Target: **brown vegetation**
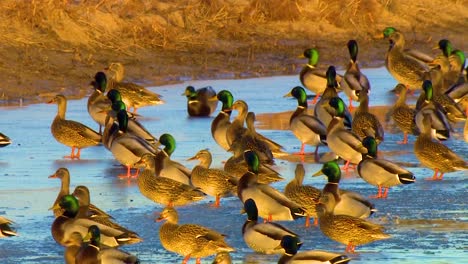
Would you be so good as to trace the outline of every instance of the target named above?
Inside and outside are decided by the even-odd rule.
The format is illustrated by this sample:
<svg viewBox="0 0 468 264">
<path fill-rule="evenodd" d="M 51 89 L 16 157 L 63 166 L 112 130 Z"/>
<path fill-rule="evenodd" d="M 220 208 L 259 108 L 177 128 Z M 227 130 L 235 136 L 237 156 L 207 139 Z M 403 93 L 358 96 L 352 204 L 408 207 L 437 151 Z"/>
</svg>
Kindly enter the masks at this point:
<svg viewBox="0 0 468 264">
<path fill-rule="evenodd" d="M 297 57 L 306 47 L 315 46 L 321 50 L 321 64 L 332 63 L 342 67 L 347 60 L 346 41 L 350 38 L 357 39 L 361 47 L 360 61 L 365 66 L 381 66 L 388 43 L 377 38 L 386 26 L 393 26 L 405 32 L 410 46 L 416 46 L 428 52 L 442 38 L 449 38 L 457 48 L 467 50 L 466 36 L 468 25 L 468 0 L 403 1 L 395 0 L 183 0 L 176 1 L 130 0 L 64 0 L 60 1 L 40 0 L 21 1 L 3 0 L 0 4 L 0 75 L 3 81 L 0 87 L 0 98 L 5 102 L 22 98 L 32 102 L 43 101 L 42 97 L 51 93 L 62 92 L 69 96 L 81 97 L 89 93 L 88 84 L 96 71 L 101 70 L 111 62 L 120 61 L 126 65 L 128 79 L 148 85 L 179 81 L 183 78 L 233 78 L 297 73 L 303 61 Z"/>
</svg>

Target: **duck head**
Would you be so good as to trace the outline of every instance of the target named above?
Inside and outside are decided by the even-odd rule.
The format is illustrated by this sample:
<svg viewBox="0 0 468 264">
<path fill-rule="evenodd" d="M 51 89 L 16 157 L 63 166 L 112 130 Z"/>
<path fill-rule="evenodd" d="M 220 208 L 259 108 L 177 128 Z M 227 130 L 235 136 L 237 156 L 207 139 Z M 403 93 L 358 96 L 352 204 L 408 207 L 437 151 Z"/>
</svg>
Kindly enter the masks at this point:
<svg viewBox="0 0 468 264">
<path fill-rule="evenodd" d="M 107 87 L 107 78 L 105 73 L 103 72 L 97 72 L 94 77 L 94 79 L 91 83 L 94 89 L 99 90 L 100 92 L 104 93 Z"/>
<path fill-rule="evenodd" d="M 367 154 L 362 154 L 365 155 L 370 156 L 376 158 L 377 156 L 377 143 L 375 139 L 375 138 L 368 136 L 369 137 L 365 137 L 362 141 L 363 146 L 367 148 Z"/>
<path fill-rule="evenodd" d="M 308 58 L 309 59 L 308 64 L 312 66 L 316 66 L 318 62 L 319 58 L 319 53 L 317 49 L 315 48 L 309 48 L 304 51 L 304 57 Z"/>
<path fill-rule="evenodd" d="M 88 242 L 88 241 L 93 245 L 98 246 L 100 245 L 100 241 L 101 233 L 99 227 L 95 225 L 91 225 L 88 229 L 88 231 L 86 235 L 83 239 L 84 242 Z"/>
<path fill-rule="evenodd" d="M 216 98 L 220 101 L 221 101 L 223 105 L 222 107 L 222 111 L 231 111 L 232 106 L 233 102 L 233 98 L 232 93 L 226 90 L 223 90 L 219 92 L 218 93 Z"/>
<path fill-rule="evenodd" d="M 259 168 L 260 163 L 259 158 L 256 152 L 252 150 L 248 150 L 244 152 L 244 157 L 245 161 L 247 164 L 249 172 L 251 172 L 255 174 L 258 174 Z"/>
<path fill-rule="evenodd" d="M 354 62 L 356 62 L 358 53 L 358 45 L 356 41 L 357 40 L 349 40 L 347 44 L 347 45 L 351 60 Z"/>
<path fill-rule="evenodd" d="M 166 133 L 162 135 L 161 135 L 159 139 L 160 144 L 164 145 L 166 147 L 163 149 L 167 154 L 169 156 L 174 152 L 176 147 L 176 143 L 175 138 L 171 135 Z"/>
<path fill-rule="evenodd" d="M 311 176 L 316 176 L 325 175 L 328 179 L 328 183 L 334 183 L 338 184 L 340 180 L 341 176 L 341 170 L 339 166 L 335 160 L 324 163 L 321 170 L 320 170 Z"/>
</svg>

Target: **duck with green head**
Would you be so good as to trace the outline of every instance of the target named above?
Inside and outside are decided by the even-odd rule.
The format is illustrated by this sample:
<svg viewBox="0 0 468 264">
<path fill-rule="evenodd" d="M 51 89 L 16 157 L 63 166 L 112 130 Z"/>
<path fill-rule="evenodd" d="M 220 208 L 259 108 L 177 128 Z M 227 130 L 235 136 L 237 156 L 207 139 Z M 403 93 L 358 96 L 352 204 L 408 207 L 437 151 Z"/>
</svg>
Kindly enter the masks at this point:
<svg viewBox="0 0 468 264">
<path fill-rule="evenodd" d="M 190 116 L 198 117 L 209 116 L 216 110 L 218 104 L 218 100 L 216 98 L 216 91 L 210 86 L 200 88 L 196 89 L 192 86 L 187 86 L 184 93 L 181 95 L 185 95 L 187 99 L 187 111 Z"/>
<path fill-rule="evenodd" d="M 299 86 L 296 86 L 287 94 L 283 97 L 292 97 L 296 98 L 297 102 L 297 107 L 295 111 L 291 116 L 289 121 L 290 129 L 296 137 L 300 140 L 301 144 L 301 149 L 298 155 L 305 155 L 304 150 L 306 145 L 316 146 L 315 153 L 315 159 L 318 160 L 318 147 L 321 145 L 326 145 L 326 139 L 327 129 L 323 122 L 316 117 L 307 113 L 307 107 L 306 94 L 305 89 Z"/>
<path fill-rule="evenodd" d="M 110 107 L 111 103 L 109 99 L 105 94 L 107 86 L 107 78 L 104 72 L 97 72 L 93 80 L 90 84 L 92 85 L 94 90 L 92 94 L 88 97 L 87 108 L 89 114 L 94 121 L 98 123 L 99 127 L 99 132 L 101 134 L 102 128 L 105 124 L 107 113 L 104 111 Z"/>
<path fill-rule="evenodd" d="M 409 107 L 406 103 L 406 99 L 407 89 L 403 88 L 400 92 L 397 100 L 394 105 L 392 109 L 391 116 L 395 123 L 398 127 L 403 133 L 404 137 L 403 141 L 397 141 L 398 144 L 408 144 L 408 134 L 419 135 L 419 130 L 416 125 L 415 120 L 416 110 Z"/>
<path fill-rule="evenodd" d="M 222 109 L 212 122 L 211 125 L 211 132 L 212 136 L 216 143 L 220 146 L 225 150 L 229 150 L 230 146 L 227 140 L 227 131 L 230 125 L 231 125 L 230 118 L 232 110 L 233 101 L 233 97 L 231 93 L 227 90 L 223 90 L 217 93 L 217 99 L 222 102 Z"/>
<path fill-rule="evenodd" d="M 363 145 L 368 149 L 368 153 L 363 155 L 363 159 L 358 165 L 357 170 L 360 177 L 365 181 L 370 184 L 378 187 L 378 194 L 370 198 L 387 198 L 389 188 L 392 187 L 403 184 L 410 184 L 416 182 L 413 173 L 388 160 L 379 158 L 377 156 L 377 141 L 372 137 L 365 137 L 363 140 Z"/>
<path fill-rule="evenodd" d="M 344 75 L 344 78 L 347 84 L 344 90 L 345 94 L 349 97 L 349 110 L 353 109 L 352 101 L 359 101 L 359 94 L 364 91 L 370 92 L 370 84 L 367 76 L 362 73 L 357 62 L 358 49 L 358 45 L 356 40 L 349 40 L 347 44 L 348 49 L 350 56 L 350 60 L 347 67 L 346 71 Z"/>
<path fill-rule="evenodd" d="M 175 139 L 171 134 L 165 133 L 160 136 L 159 140 L 160 144 L 165 147 L 155 155 L 155 175 L 157 176 L 166 177 L 185 184 L 190 185 L 190 179 L 191 171 L 187 167 L 180 163 L 176 161 L 171 159 L 171 155 L 172 155 L 176 148 L 176 143 Z"/>
<path fill-rule="evenodd" d="M 319 176 L 324 174 L 327 178 L 327 184 L 323 187 L 322 191 L 322 195 L 326 193 L 331 193 L 334 197 L 336 202 L 333 211 L 333 213 L 337 215 L 339 214 L 348 215 L 360 218 L 366 218 L 375 212 L 374 205 L 359 194 L 355 192 L 340 189 L 339 184 L 341 177 L 341 171 L 339 166 L 336 161 L 330 161 L 323 164 L 322 169 L 311 176 Z"/>
<path fill-rule="evenodd" d="M 248 165 L 248 171 L 239 179 L 237 193 L 238 197 L 243 203 L 248 199 L 253 199 L 257 204 L 260 217 L 261 217 L 267 221 L 290 221 L 306 216 L 305 209 L 289 199 L 283 194 L 269 185 L 258 183 L 258 170 L 260 162 L 257 154 L 253 150 L 249 150 L 244 153 L 245 160 Z"/>
</svg>

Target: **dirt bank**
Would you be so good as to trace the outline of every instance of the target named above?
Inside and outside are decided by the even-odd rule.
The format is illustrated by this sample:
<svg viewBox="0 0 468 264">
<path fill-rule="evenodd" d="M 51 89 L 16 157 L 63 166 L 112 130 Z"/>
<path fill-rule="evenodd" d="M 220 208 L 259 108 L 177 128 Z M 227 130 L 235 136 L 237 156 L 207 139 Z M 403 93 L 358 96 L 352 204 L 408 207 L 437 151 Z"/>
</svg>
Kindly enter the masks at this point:
<svg viewBox="0 0 468 264">
<path fill-rule="evenodd" d="M 468 50 L 466 36 L 468 25 L 468 1 L 453 0 L 415 1 L 362 0 L 358 1 L 253 0 L 113 1 L 99 0 L 75 1 L 25 1 L 5 0 L 0 3 L 0 75 L 3 81 L 0 87 L 0 101 L 4 104 L 17 104 L 21 97 L 25 103 L 45 101 L 47 96 L 59 92 L 75 98 L 86 96 L 90 91 L 88 84 L 95 73 L 116 60 L 126 65 L 127 80 L 149 85 L 157 85 L 194 79 L 240 78 L 298 73 L 305 60 L 298 58 L 305 48 L 315 46 L 321 51 L 320 64 L 333 64 L 342 69 L 347 61 L 346 40 L 355 38 L 360 45 L 359 58 L 363 67 L 383 66 L 384 55 L 388 45 L 386 41 L 377 38 L 385 27 L 393 26 L 405 32 L 408 46 L 415 47 L 429 53 L 438 54 L 430 49 L 442 38 L 450 39 L 456 48 Z"/>
</svg>

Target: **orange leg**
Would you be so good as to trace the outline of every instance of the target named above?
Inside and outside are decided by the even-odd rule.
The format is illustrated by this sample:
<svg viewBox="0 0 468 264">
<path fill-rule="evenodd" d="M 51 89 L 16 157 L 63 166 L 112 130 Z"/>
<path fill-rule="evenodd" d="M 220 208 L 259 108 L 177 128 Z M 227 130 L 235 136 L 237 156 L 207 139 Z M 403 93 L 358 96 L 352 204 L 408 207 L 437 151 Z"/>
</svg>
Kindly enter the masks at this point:
<svg viewBox="0 0 468 264">
<path fill-rule="evenodd" d="M 80 156 L 81 150 L 79 147 L 78 150 L 76 154 L 75 153 L 75 158 L 80 159 Z"/>
<path fill-rule="evenodd" d="M 443 180 L 443 177 L 444 173 L 440 173 L 439 178 L 438 176 L 438 180 Z"/>
<path fill-rule="evenodd" d="M 136 170 L 135 174 L 132 175 L 131 172 L 131 166 L 127 165 L 126 166 L 127 170 L 127 174 L 125 175 L 121 174 L 117 176 L 120 178 L 134 178 L 138 177 L 139 171 L 139 169 Z"/>
<path fill-rule="evenodd" d="M 349 98 L 349 103 L 348 110 L 351 112 L 354 108 L 352 104 L 353 101 L 352 98 Z"/>
<path fill-rule="evenodd" d="M 71 149 L 71 151 L 70 155 L 62 157 L 65 158 L 74 159 L 76 157 L 74 152 L 75 152 L 76 147 L 74 145 Z"/>
<path fill-rule="evenodd" d="M 355 169 L 355 165 L 351 165 L 350 164 L 350 160 L 349 160 L 345 163 L 344 167 L 340 168 L 346 172 L 348 172 L 350 167 L 350 166 L 354 167 L 352 168 Z"/>
<path fill-rule="evenodd" d="M 406 132 L 404 132 L 404 137 L 403 141 L 398 141 L 397 144 L 407 144 L 408 142 L 407 136 L 408 138 L 408 136 Z"/>
<path fill-rule="evenodd" d="M 220 197 L 218 194 L 216 197 L 215 203 L 209 206 L 213 207 L 218 208 L 220 207 Z"/>
<path fill-rule="evenodd" d="M 434 172 L 434 174 L 432 178 L 425 178 L 425 180 L 435 181 L 442 180 L 443 174 L 442 172 L 441 174 L 438 178 L 438 173 L 440 171 L 436 168 Z"/>
<path fill-rule="evenodd" d="M 317 93 L 313 100 L 312 100 L 311 104 L 316 104 L 318 100 L 318 99 L 320 96 L 321 95 Z"/>
<path fill-rule="evenodd" d="M 347 253 L 354 253 L 355 249 L 355 247 L 351 242 L 349 243 L 348 244 L 345 251 Z"/>
<path fill-rule="evenodd" d="M 190 257 L 190 254 L 186 256 L 185 257 L 182 263 L 185 264 L 189 261 Z"/>
<path fill-rule="evenodd" d="M 378 189 L 378 191 L 377 195 L 371 195 L 370 198 L 375 198 L 379 199 L 377 198 L 382 198 L 382 188 L 379 184 Z"/>
<path fill-rule="evenodd" d="M 201 258 L 197 258 L 196 260 L 196 264 L 201 264 Z"/>
<path fill-rule="evenodd" d="M 314 219 L 314 226 L 318 226 L 319 223 L 318 218 L 319 217 L 315 218 Z"/>
<path fill-rule="evenodd" d="M 389 187 L 385 187 L 385 190 L 382 196 L 382 198 L 386 199 L 388 196 Z"/>
<path fill-rule="evenodd" d="M 306 228 L 310 227 L 310 217 L 311 216 L 307 215 L 305 221 L 305 226 Z"/>
</svg>

